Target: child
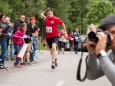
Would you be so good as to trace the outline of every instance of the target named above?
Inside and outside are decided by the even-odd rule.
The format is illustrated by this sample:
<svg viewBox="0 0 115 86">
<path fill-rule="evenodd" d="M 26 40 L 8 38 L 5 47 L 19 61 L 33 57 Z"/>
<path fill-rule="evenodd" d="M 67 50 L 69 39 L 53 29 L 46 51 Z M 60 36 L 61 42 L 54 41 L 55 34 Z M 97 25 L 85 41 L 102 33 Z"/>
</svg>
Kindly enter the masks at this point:
<svg viewBox="0 0 115 86">
<path fill-rule="evenodd" d="M 17 56 L 21 48 L 24 43 L 24 38 L 23 37 L 27 29 L 27 25 L 24 23 L 20 25 L 20 26 L 13 36 L 13 41 L 16 52 Z M 16 58 L 16 63 L 15 61 L 14 66 L 21 67 L 19 66 L 23 66 L 23 59 L 21 60 L 21 64 L 19 63 L 20 59 L 18 58 Z"/>
</svg>

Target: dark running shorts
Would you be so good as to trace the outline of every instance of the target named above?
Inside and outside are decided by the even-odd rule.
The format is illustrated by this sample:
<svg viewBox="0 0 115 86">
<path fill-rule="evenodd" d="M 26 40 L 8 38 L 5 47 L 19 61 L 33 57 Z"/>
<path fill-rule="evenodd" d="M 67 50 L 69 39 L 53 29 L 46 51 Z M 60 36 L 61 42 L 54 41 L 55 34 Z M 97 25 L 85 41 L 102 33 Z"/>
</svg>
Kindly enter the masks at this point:
<svg viewBox="0 0 115 86">
<path fill-rule="evenodd" d="M 53 43 L 58 44 L 58 41 L 59 37 L 58 36 L 54 36 L 54 37 L 46 39 L 47 43 L 50 49 L 51 47 L 52 49 L 52 45 Z"/>
</svg>

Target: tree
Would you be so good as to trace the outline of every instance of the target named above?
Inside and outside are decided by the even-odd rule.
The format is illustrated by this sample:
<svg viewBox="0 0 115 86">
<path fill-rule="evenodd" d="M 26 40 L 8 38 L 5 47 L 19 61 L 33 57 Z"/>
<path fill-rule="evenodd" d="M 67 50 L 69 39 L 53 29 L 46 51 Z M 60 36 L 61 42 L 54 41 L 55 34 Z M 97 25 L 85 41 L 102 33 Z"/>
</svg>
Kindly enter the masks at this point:
<svg viewBox="0 0 115 86">
<path fill-rule="evenodd" d="M 113 14 L 115 13 L 114 8 L 109 0 L 102 0 L 98 1 L 94 1 L 92 6 L 91 6 L 89 11 L 86 17 L 86 23 L 88 24 L 93 23 L 97 25 L 101 22 L 103 18 L 104 18 L 108 15 Z"/>
<path fill-rule="evenodd" d="M 87 10 L 86 6 L 88 2 L 87 0 L 72 0 L 70 3 L 71 7 L 69 12 L 70 14 L 69 18 L 71 22 L 72 28 L 74 28 L 75 30 L 76 27 L 79 28 L 81 34 L 82 33 L 84 32 L 84 20 L 86 16 L 87 12 Z"/>
<path fill-rule="evenodd" d="M 1 13 L 10 14 L 12 11 L 13 10 L 10 6 L 7 1 L 1 0 L 0 1 L 0 11 Z"/>
<path fill-rule="evenodd" d="M 67 0 L 47 0 L 46 7 L 52 7 L 54 10 L 54 14 L 59 17 L 63 20 L 67 28 L 69 23 L 68 16 L 69 5 Z"/>
</svg>

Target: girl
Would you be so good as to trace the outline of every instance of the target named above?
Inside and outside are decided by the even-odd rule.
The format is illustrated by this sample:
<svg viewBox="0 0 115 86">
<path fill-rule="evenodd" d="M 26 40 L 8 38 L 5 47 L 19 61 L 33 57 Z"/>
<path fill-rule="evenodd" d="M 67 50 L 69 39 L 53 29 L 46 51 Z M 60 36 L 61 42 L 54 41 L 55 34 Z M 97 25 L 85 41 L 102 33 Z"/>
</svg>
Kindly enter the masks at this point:
<svg viewBox="0 0 115 86">
<path fill-rule="evenodd" d="M 23 37 L 27 29 L 27 25 L 24 23 L 20 25 L 20 26 L 13 36 L 13 41 L 16 52 L 16 54 L 18 54 L 21 48 L 24 43 L 24 38 Z M 21 67 L 19 66 L 23 66 L 23 60 L 22 58 L 21 63 L 19 61 L 21 60 L 19 58 L 16 58 L 16 63 L 15 61 L 14 66 Z"/>
</svg>

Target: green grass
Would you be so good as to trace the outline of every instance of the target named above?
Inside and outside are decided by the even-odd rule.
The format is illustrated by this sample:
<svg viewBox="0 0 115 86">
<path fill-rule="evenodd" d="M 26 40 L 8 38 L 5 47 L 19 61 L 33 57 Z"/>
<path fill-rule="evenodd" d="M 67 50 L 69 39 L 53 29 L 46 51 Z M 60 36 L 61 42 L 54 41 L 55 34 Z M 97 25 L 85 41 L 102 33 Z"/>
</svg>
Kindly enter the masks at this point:
<svg viewBox="0 0 115 86">
<path fill-rule="evenodd" d="M 41 42 L 39 43 L 37 43 L 37 48 L 38 50 L 40 45 L 40 50 L 43 50 L 43 43 Z M 44 50 L 48 50 L 48 47 L 46 43 L 46 49 Z"/>
</svg>

